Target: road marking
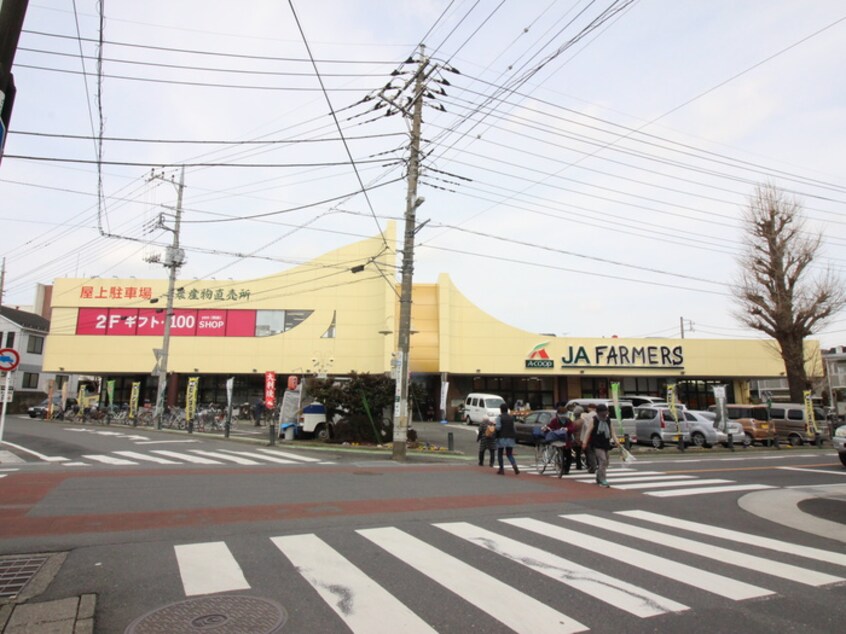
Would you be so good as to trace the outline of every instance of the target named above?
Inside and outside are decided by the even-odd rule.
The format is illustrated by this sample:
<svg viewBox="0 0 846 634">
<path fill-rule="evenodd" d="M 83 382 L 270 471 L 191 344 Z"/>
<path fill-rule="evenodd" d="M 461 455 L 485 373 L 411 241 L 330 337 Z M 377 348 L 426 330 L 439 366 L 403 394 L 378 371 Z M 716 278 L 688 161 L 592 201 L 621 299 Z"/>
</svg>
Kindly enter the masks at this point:
<svg viewBox="0 0 846 634">
<path fill-rule="evenodd" d="M 696 488 L 691 489 L 662 491 L 646 492 L 645 495 L 660 497 L 678 497 L 690 495 L 710 494 L 714 493 L 744 491 L 751 491 L 775 488 L 769 485 L 747 484 L 732 485 Z"/>
<path fill-rule="evenodd" d="M 311 534 L 270 538 L 276 547 L 289 559 L 299 572 L 353 632 L 381 634 L 392 634 L 399 632 L 406 634 L 429 634 L 435 631 L 400 601 L 318 537 Z"/>
<path fill-rule="evenodd" d="M 61 464 L 63 465 L 61 466 L 91 466 L 90 464 L 82 462 L 66 462 Z"/>
<path fill-rule="evenodd" d="M 129 458 L 161 464 L 180 464 L 180 463 L 155 456 L 132 451 L 115 451 L 114 453 Z"/>
<path fill-rule="evenodd" d="M 574 514 L 562 516 L 585 524 L 595 528 L 599 528 L 639 539 L 646 540 L 664 547 L 672 548 L 701 557 L 716 560 L 728 564 L 812 586 L 820 586 L 843 581 L 845 580 L 839 577 L 800 567 L 713 545 L 703 546 L 701 542 L 655 530 L 647 529 L 605 518 L 586 514 Z"/>
<path fill-rule="evenodd" d="M 613 488 L 624 490 L 635 490 L 655 488 L 684 487 L 693 487 L 703 485 L 725 484 L 734 482 L 734 481 L 722 479 L 697 479 L 681 481 L 669 481 L 662 479 L 649 482 L 623 483 L 611 482 Z"/>
<path fill-rule="evenodd" d="M 223 464 L 217 461 L 197 456 L 166 450 L 153 450 L 154 453 L 172 458 L 197 464 Z"/>
<path fill-rule="evenodd" d="M 248 459 L 213 451 L 199 450 L 190 450 L 192 454 L 195 454 L 215 459 L 225 460 L 242 465 L 257 465 L 261 463 Z"/>
<path fill-rule="evenodd" d="M 679 480 L 696 480 L 695 476 L 683 475 L 665 475 L 660 477 L 652 476 L 635 476 L 623 478 L 619 477 L 615 478 L 608 477 L 608 481 L 616 486 L 619 484 L 626 484 L 640 482 L 659 482 Z M 595 479 L 586 480 L 578 480 L 579 482 L 594 483 Z"/>
<path fill-rule="evenodd" d="M 313 458 L 292 453 L 263 448 L 256 448 L 257 451 L 274 455 L 302 462 L 312 463 L 317 462 L 321 462 L 321 459 Z"/>
<path fill-rule="evenodd" d="M 81 457 L 87 460 L 91 460 L 105 464 L 125 466 L 132 465 L 136 465 L 139 463 L 128 460 L 107 455 L 82 455 Z"/>
<path fill-rule="evenodd" d="M 596 476 L 587 472 L 587 470 L 573 470 L 576 471 L 561 477 L 564 479 L 592 478 Z M 609 476 L 623 473 L 624 472 L 634 472 L 627 475 L 636 475 L 637 473 L 636 469 L 626 468 L 619 469 L 609 470 L 606 472 Z M 534 463 L 525 468 L 528 471 L 538 472 L 534 464 Z M 548 474 L 553 472 L 548 470 Z"/>
<path fill-rule="evenodd" d="M 192 596 L 239 590 L 251 589 L 240 567 L 226 544 L 223 541 L 184 545 L 175 545 L 174 549 L 184 590 L 186 596 Z"/>
<path fill-rule="evenodd" d="M 524 593 L 460 560 L 437 549 L 425 542 L 392 527 L 372 529 L 362 529 L 357 532 L 398 559 L 464 599 L 478 609 L 516 632 L 524 634 L 536 634 L 540 632 L 555 632 L 572 633 L 588 630 L 586 626 Z"/>
<path fill-rule="evenodd" d="M 617 514 L 673 528 L 677 528 L 691 532 L 715 537 L 744 544 L 802 557 L 824 562 L 846 566 L 846 554 L 823 550 L 765 537 L 707 524 L 684 520 L 647 511 L 634 510 L 617 512 Z"/>
<path fill-rule="evenodd" d="M 259 460 L 264 460 L 270 462 L 281 464 L 296 464 L 296 461 L 288 459 L 272 456 L 268 454 L 261 454 L 253 452 L 231 450 L 223 449 L 221 451 Z"/>
<path fill-rule="evenodd" d="M 141 441 L 134 443 L 140 445 L 165 444 L 195 443 L 200 442 L 201 441 L 194 439 L 181 439 L 179 440 L 173 440 Z"/>
<path fill-rule="evenodd" d="M 434 524 L 439 528 L 502 556 L 582 592 L 595 599 L 640 617 L 650 617 L 662 614 L 687 610 L 686 606 L 636 586 L 560 557 L 540 548 L 528 545 L 465 522 Z M 536 631 L 547 631 L 542 628 Z"/>
<path fill-rule="evenodd" d="M 528 518 L 500 519 L 500 521 L 553 539 L 609 557 L 618 561 L 735 601 L 770 595 L 775 592 L 724 576 L 702 570 L 699 568 L 661 557 L 607 540 L 600 539 L 583 532 L 578 532 L 548 523 Z"/>
<path fill-rule="evenodd" d="M 828 475 L 835 475 L 846 476 L 846 470 L 841 469 L 827 470 L 807 468 L 797 467 L 775 467 L 778 469 L 783 470 L 804 472 L 815 473 L 820 473 Z M 837 467 L 840 465 L 832 464 L 832 467 Z"/>
<path fill-rule="evenodd" d="M 8 441 L 2 441 L 2 444 L 9 446 L 34 456 L 41 460 L 48 462 L 65 462 L 69 460 L 68 458 L 56 456 L 48 456 Z"/>
<path fill-rule="evenodd" d="M 7 450 L 0 450 L 0 463 L 5 464 L 21 464 L 26 462 L 25 460 L 13 453 Z"/>
</svg>

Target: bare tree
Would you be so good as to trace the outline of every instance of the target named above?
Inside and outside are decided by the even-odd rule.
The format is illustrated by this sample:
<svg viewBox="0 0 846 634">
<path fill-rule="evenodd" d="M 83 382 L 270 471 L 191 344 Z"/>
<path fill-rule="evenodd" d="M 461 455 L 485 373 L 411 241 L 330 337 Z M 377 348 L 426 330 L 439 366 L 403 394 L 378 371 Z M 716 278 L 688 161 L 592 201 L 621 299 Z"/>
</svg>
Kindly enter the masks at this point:
<svg viewBox="0 0 846 634">
<path fill-rule="evenodd" d="M 821 235 L 807 232 L 800 203 L 772 185 L 760 185 L 749 202 L 743 217 L 749 247 L 739 260 L 741 268 L 738 282 L 734 286 L 738 308 L 735 312 L 736 318 L 747 326 L 767 334 L 779 344 L 792 401 L 802 402 L 804 390 L 809 388 L 805 366 L 804 339 L 820 329 L 828 319 L 841 310 L 846 302 L 842 282 L 828 269 L 815 275 L 809 268 L 818 256 L 822 241 Z"/>
</svg>

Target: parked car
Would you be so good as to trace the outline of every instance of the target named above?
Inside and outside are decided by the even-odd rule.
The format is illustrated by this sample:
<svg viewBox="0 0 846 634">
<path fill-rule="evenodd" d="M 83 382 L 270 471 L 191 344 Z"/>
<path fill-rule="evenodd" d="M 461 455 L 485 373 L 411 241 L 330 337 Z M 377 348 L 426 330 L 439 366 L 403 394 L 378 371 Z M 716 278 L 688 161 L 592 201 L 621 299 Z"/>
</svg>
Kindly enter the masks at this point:
<svg viewBox="0 0 846 634">
<path fill-rule="evenodd" d="M 842 425 L 837 427 L 832 437 L 834 446 L 838 453 L 841 462 L 846 468 L 846 425 Z"/>
<path fill-rule="evenodd" d="M 471 393 L 466 398 L 464 404 L 464 422 L 468 425 L 474 424 L 478 425 L 487 419 L 493 419 L 500 414 L 500 405 L 505 402 L 503 398 L 497 395 L 481 393 Z"/>
<path fill-rule="evenodd" d="M 733 444 L 737 443 L 746 446 L 750 444 L 741 423 L 737 421 L 728 419 L 726 422 L 726 431 L 722 429 L 717 421 L 715 412 L 711 411 L 698 411 L 698 414 L 712 421 L 717 435 L 717 442 L 726 447 L 728 446 L 728 436 L 731 435 Z"/>
<path fill-rule="evenodd" d="M 628 395 L 628 394 L 623 397 L 626 401 L 630 401 L 635 408 L 642 405 L 667 406 L 666 399 L 661 397 L 640 395 Z"/>
<path fill-rule="evenodd" d="M 685 443 L 690 443 L 690 424 L 684 415 L 685 410 L 680 407 L 676 408 L 677 415 L 674 417 L 669 407 L 640 406 L 635 409 L 633 419 L 623 421 L 624 427 L 630 424 L 634 424 L 637 441 L 642 444 L 651 444 L 656 448 L 662 448 L 667 443 L 675 443 L 680 435 Z"/>
<path fill-rule="evenodd" d="M 621 435 L 621 421 L 622 423 L 622 436 L 628 435 L 632 444 L 637 442 L 635 426 L 632 420 L 634 416 L 634 408 L 631 402 L 627 400 L 620 400 L 619 404 L 621 411 L 622 420 L 616 418 L 616 414 L 612 400 L 605 398 L 576 398 L 567 402 L 568 409 L 571 404 L 581 406 L 586 412 L 589 405 L 598 405 L 601 403 L 608 406 L 614 433 L 619 436 Z M 581 426 L 577 423 L 577 434 L 580 433 Z M 625 440 L 621 436 L 620 441 Z"/>
<path fill-rule="evenodd" d="M 37 405 L 29 407 L 27 411 L 30 418 L 43 418 L 46 416 L 49 401 L 45 398 L 42 402 Z M 60 395 L 53 395 L 53 412 L 55 413 L 62 409 L 62 399 Z M 76 406 L 77 402 L 75 398 L 68 398 L 65 406 L 70 407 Z"/>
<path fill-rule="evenodd" d="M 743 444 L 748 446 L 756 442 L 766 445 L 774 444 L 776 437 L 776 433 L 766 406 L 761 404 L 727 404 L 726 409 L 729 420 L 734 420 L 740 423 L 744 432 Z M 716 404 L 709 407 L 710 412 L 716 412 Z"/>
<path fill-rule="evenodd" d="M 800 403 L 773 403 L 769 409 L 770 417 L 779 441 L 786 441 L 792 446 L 799 446 L 805 443 L 813 443 L 815 439 L 814 428 L 808 429 L 805 405 Z M 820 407 L 813 407 L 814 417 L 823 441 L 829 437 L 828 424 L 824 410 Z"/>
<path fill-rule="evenodd" d="M 549 409 L 537 410 L 531 412 L 522 419 L 515 419 L 516 442 L 521 443 L 534 444 L 535 440 L 533 433 L 535 427 L 543 427 L 549 423 L 556 414 L 556 410 Z"/>
<path fill-rule="evenodd" d="M 720 434 L 715 426 L 715 416 L 710 412 L 694 410 L 683 410 L 686 421 L 689 423 L 690 441 L 693 446 L 708 448 L 720 442 Z"/>
</svg>

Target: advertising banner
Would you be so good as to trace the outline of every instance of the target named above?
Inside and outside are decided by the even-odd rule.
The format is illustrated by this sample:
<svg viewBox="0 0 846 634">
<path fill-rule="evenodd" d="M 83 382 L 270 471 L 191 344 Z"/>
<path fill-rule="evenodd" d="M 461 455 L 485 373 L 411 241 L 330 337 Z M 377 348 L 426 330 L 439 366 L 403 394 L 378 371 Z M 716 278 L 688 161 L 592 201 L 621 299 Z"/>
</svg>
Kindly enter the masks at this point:
<svg viewBox="0 0 846 634">
<path fill-rule="evenodd" d="M 806 433 L 808 437 L 813 436 L 820 432 L 815 419 L 812 397 L 812 392 L 809 390 L 803 392 L 806 418 Z"/>
<path fill-rule="evenodd" d="M 52 378 L 48 382 L 47 406 L 47 410 L 46 419 L 52 419 L 53 415 L 53 398 L 55 391 L 55 382 Z"/>
<path fill-rule="evenodd" d="M 667 384 L 667 401 L 672 416 L 676 424 L 677 430 L 680 430 L 676 396 L 676 384 Z"/>
<path fill-rule="evenodd" d="M 162 309 L 150 308 L 113 308 L 86 307 L 78 309 L 76 335 L 127 336 L 163 336 L 166 315 Z M 200 309 L 174 309 L 171 321 L 171 336 L 233 337 L 256 337 L 256 310 Z"/>
<path fill-rule="evenodd" d="M 129 407 L 129 418 L 134 420 L 137 416 L 138 407 L 140 391 L 140 382 L 133 382 L 131 385 L 131 389 Z"/>
<path fill-rule="evenodd" d="M 279 424 L 297 422 L 297 413 L 300 408 L 301 394 L 301 386 L 299 385 L 294 389 L 287 389 L 283 395 L 282 406 L 280 410 L 280 415 Z"/>
<path fill-rule="evenodd" d="M 114 398 L 115 382 L 114 380 L 109 380 L 106 387 L 107 399 L 107 403 L 109 407 L 113 406 L 114 402 Z"/>
<path fill-rule="evenodd" d="M 197 408 L 198 389 L 199 377 L 189 377 L 186 392 L 186 420 L 193 420 L 196 414 Z"/>
<path fill-rule="evenodd" d="M 232 399 L 234 384 L 234 377 L 230 377 L 226 382 L 227 406 L 227 411 L 232 405 Z"/>
<path fill-rule="evenodd" d="M 272 371 L 267 371 L 265 374 L 265 385 L 264 396 L 265 408 L 272 411 L 275 407 L 276 403 L 276 373 Z"/>
<path fill-rule="evenodd" d="M 713 391 L 717 407 L 716 408 L 716 416 L 718 428 L 727 433 L 727 422 L 728 416 L 726 406 L 726 388 L 725 384 L 720 386 L 713 386 Z"/>
<path fill-rule="evenodd" d="M 622 422 L 622 415 L 619 401 L 620 399 L 620 382 L 611 382 L 611 394 L 614 411 L 614 416 L 619 422 L 619 429 L 618 434 L 621 438 L 624 434 L 624 430 Z"/>
</svg>

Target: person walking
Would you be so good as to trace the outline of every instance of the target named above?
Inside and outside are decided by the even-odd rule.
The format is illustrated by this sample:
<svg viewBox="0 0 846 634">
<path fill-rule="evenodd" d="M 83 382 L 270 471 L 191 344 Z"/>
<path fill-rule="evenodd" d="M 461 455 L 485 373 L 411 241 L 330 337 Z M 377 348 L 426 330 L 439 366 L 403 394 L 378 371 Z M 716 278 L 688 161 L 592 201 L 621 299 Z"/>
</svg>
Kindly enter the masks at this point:
<svg viewBox="0 0 846 634">
<path fill-rule="evenodd" d="M 253 407 L 254 426 L 260 426 L 262 417 L 265 411 L 265 406 L 264 402 L 261 397 L 257 397 Z"/>
<path fill-rule="evenodd" d="M 608 406 L 601 402 L 596 409 L 596 415 L 590 428 L 586 442 L 583 443 L 583 448 L 592 447 L 596 461 L 596 482 L 602 487 L 609 487 L 607 480 L 608 452 L 613 446 L 610 424 Z"/>
<path fill-rule="evenodd" d="M 508 412 L 507 404 L 503 403 L 500 406 L 500 414 L 496 417 L 495 426 L 497 434 L 497 452 L 499 469 L 496 474 L 504 475 L 504 469 L 503 452 L 506 455 L 513 469 L 515 474 L 519 474 L 519 469 L 513 456 L 513 449 L 516 445 L 516 435 L 514 423 L 514 419 Z"/>
<path fill-rule="evenodd" d="M 495 452 L 497 448 L 497 442 L 495 422 L 489 419 L 485 419 L 479 426 L 477 437 L 479 444 L 478 465 L 483 466 L 486 451 L 490 453 L 489 465 L 493 468 L 494 462 Z"/>
<path fill-rule="evenodd" d="M 596 405 L 592 403 L 588 405 L 588 410 L 581 415 L 582 421 L 580 432 L 580 442 L 586 468 L 588 472 L 592 474 L 596 472 L 596 459 L 592 447 L 586 443 L 593 425 L 596 414 Z"/>
<path fill-rule="evenodd" d="M 547 440 L 556 440 L 563 441 L 564 445 L 561 449 L 561 469 L 558 477 L 569 474 L 572 463 L 572 448 L 575 435 L 575 429 L 574 424 L 570 416 L 571 412 L 567 408 L 564 403 L 560 403 L 557 409 L 557 413 L 543 429 L 547 432 L 552 432 L 551 436 L 547 435 Z"/>
<path fill-rule="evenodd" d="M 585 410 L 580 406 L 575 406 L 571 412 L 573 424 L 573 439 L 572 446 L 574 457 L 575 466 L 576 470 L 583 470 L 582 447 L 582 431 L 584 427 L 584 422 L 582 416 Z M 574 440 L 577 435 L 579 440 Z M 588 460 L 585 455 L 585 462 Z"/>
</svg>

